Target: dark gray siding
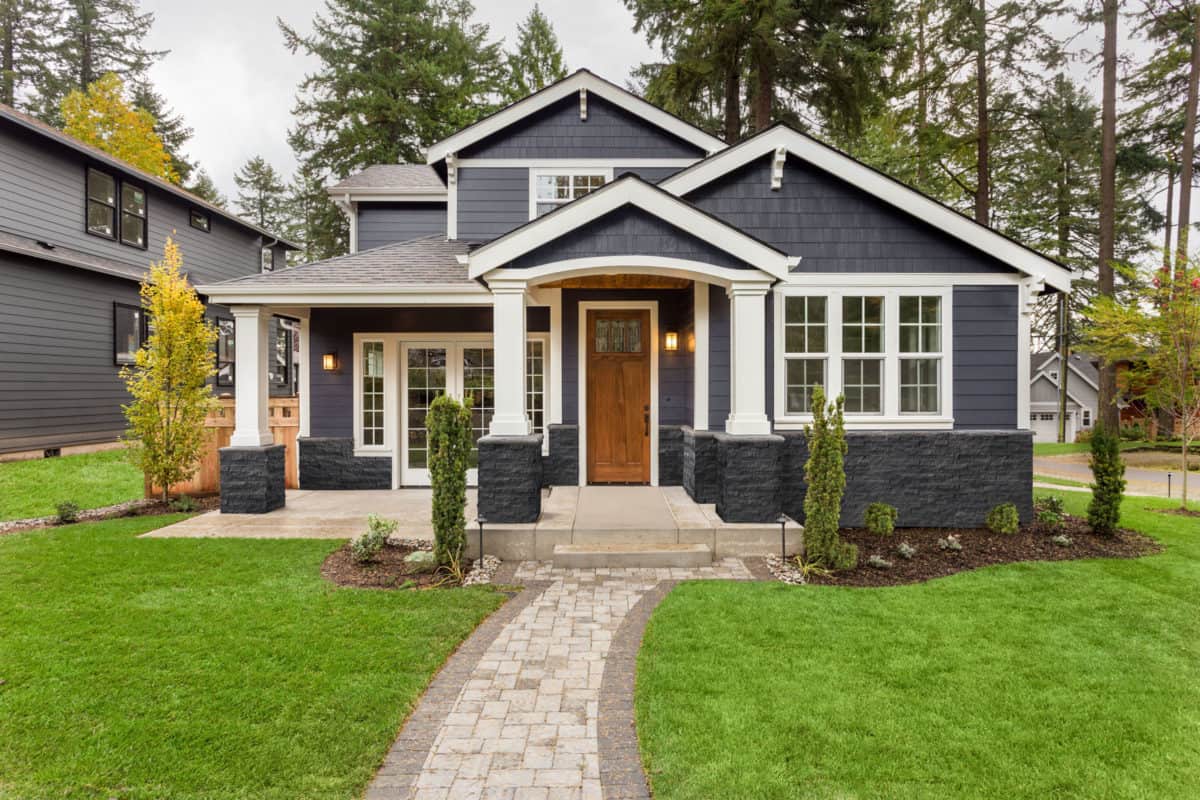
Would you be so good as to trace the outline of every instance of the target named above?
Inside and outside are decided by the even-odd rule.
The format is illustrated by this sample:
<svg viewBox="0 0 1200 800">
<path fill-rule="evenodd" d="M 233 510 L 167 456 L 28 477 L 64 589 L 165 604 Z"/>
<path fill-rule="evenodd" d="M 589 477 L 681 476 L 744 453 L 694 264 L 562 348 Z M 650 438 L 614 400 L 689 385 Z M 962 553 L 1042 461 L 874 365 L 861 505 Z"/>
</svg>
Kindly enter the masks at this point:
<svg viewBox="0 0 1200 800">
<path fill-rule="evenodd" d="M 140 302 L 136 283 L 0 252 L 0 453 L 117 439 L 126 427 L 120 405 L 129 400 L 113 360 L 114 301 L 135 306 Z"/>
<path fill-rule="evenodd" d="M 457 195 L 458 239 L 468 241 L 489 241 L 529 221 L 529 169 L 524 167 L 506 168 L 463 167 L 458 170 Z"/>
<path fill-rule="evenodd" d="M 185 267 L 195 283 L 212 282 L 258 272 L 261 268 L 261 236 L 213 215 L 209 234 L 190 227 L 188 214 L 190 206 L 184 201 L 131 177 L 131 181 L 147 190 L 148 250 L 142 250 L 85 233 L 85 158 L 64 147 L 19 130 L 5 122 L 0 122 L 0 230 L 44 241 L 140 267 L 160 258 L 166 237 L 173 234 L 183 253 Z"/>
<path fill-rule="evenodd" d="M 709 429 L 715 431 L 723 431 L 731 406 L 730 382 L 731 376 L 730 343 L 730 304 L 724 289 L 719 286 L 709 284 Z"/>
<path fill-rule="evenodd" d="M 444 203 L 361 203 L 358 208 L 358 249 L 363 250 L 431 235 L 445 236 L 447 224 L 447 207 Z"/>
<path fill-rule="evenodd" d="M 955 429 L 1015 429 L 1017 424 L 1017 372 L 1019 315 L 1017 286 L 956 286 L 953 293 L 953 394 Z"/>
<path fill-rule="evenodd" d="M 632 167 L 615 167 L 613 174 L 615 179 L 626 173 L 632 173 L 637 175 L 647 182 L 653 183 L 657 183 L 684 168 L 682 167 L 664 167 L 634 166 Z"/>
<path fill-rule="evenodd" d="M 457 308 L 353 309 L 312 309 L 306 357 L 310 370 L 311 414 L 311 437 L 353 437 L 353 389 L 354 359 L 353 333 L 358 332 L 383 333 L 392 332 L 451 333 L 492 332 L 492 308 L 461 307 Z M 550 328 L 548 308 L 534 307 L 527 310 L 528 331 L 546 331 Z M 321 355 L 328 352 L 337 352 L 340 368 L 333 373 L 321 369 Z M 388 409 L 386 413 L 393 416 L 395 409 Z"/>
<path fill-rule="evenodd" d="M 693 356 L 687 349 L 688 334 L 693 331 L 692 312 L 692 291 L 691 287 L 680 290 L 564 290 L 562 294 L 563 348 L 562 403 L 564 424 L 579 424 L 579 336 L 580 326 L 579 301 L 611 301 L 622 300 L 635 301 L 657 300 L 659 304 L 660 349 L 659 356 L 659 425 L 691 425 L 693 420 Z M 679 349 L 674 353 L 668 353 L 661 349 L 662 334 L 669 330 L 679 332 Z"/>
<path fill-rule="evenodd" d="M 1013 272 L 1010 267 L 843 181 L 793 157 L 789 157 L 780 190 L 770 189 L 771 159 L 768 155 L 694 191 L 686 199 L 747 233 L 801 258 L 797 272 Z"/>
<path fill-rule="evenodd" d="M 752 266 L 703 240 L 681 230 L 639 208 L 628 206 L 617 209 L 517 258 L 509 266 L 521 268 L 570 259 L 603 256 L 662 256 L 693 260 L 738 269 L 748 269 Z M 637 259 L 631 258 L 631 266 Z"/>
<path fill-rule="evenodd" d="M 578 96 L 567 97 L 465 149 L 459 155 L 465 158 L 696 158 L 705 155 L 701 149 L 591 93 L 588 98 L 588 117 L 586 121 L 580 119 Z"/>
</svg>

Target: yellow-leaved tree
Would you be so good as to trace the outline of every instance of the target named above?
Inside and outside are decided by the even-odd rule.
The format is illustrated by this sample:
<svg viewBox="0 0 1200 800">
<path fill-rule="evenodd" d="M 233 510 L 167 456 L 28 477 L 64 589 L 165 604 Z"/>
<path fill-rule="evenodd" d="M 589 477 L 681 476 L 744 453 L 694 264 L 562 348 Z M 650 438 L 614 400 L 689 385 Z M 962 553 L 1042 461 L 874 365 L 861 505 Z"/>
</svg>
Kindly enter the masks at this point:
<svg viewBox="0 0 1200 800">
<path fill-rule="evenodd" d="M 205 446 L 206 430 L 203 422 L 216 403 L 207 380 L 215 374 L 214 347 L 218 334 L 215 326 L 205 320 L 203 304 L 182 271 L 183 262 L 181 251 L 170 236 L 165 243 L 163 259 L 153 265 L 139 292 L 151 328 L 145 345 L 135 353 L 135 364 L 120 371 L 132 401 L 123 407 L 129 426 L 126 437 L 131 460 L 153 485 L 160 488 L 166 502 L 170 486 L 195 475 Z"/>
<path fill-rule="evenodd" d="M 87 91 L 75 90 L 64 98 L 61 104 L 65 132 L 145 171 L 175 183 L 180 181 L 161 139 L 154 130 L 156 120 L 149 112 L 135 107 L 126 100 L 123 82 L 116 74 L 108 73 L 88 86 Z"/>
</svg>

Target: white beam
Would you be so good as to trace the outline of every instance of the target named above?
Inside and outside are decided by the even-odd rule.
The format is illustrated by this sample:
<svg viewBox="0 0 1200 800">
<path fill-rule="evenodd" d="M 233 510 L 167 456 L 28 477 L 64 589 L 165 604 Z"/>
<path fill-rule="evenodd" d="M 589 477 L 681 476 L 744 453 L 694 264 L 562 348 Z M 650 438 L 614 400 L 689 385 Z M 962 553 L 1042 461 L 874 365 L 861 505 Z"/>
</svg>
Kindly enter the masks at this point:
<svg viewBox="0 0 1200 800">
<path fill-rule="evenodd" d="M 694 395 L 693 400 L 694 413 L 693 426 L 694 430 L 707 430 L 709 426 L 708 416 L 709 412 L 709 297 L 710 291 L 708 283 L 696 281 L 693 283 L 694 295 L 693 317 L 695 350 L 693 354 Z"/>
<path fill-rule="evenodd" d="M 765 298 L 768 288 L 759 282 L 748 284 L 736 283 L 727 291 L 731 301 L 731 331 L 730 344 L 731 374 L 731 411 L 726 423 L 726 432 L 735 435 L 765 435 L 771 432 L 770 422 L 765 413 L 765 345 L 766 329 Z"/>
<path fill-rule="evenodd" d="M 230 308 L 235 320 L 235 354 L 236 372 L 235 429 L 229 444 L 235 447 L 255 447 L 273 444 L 273 436 L 269 427 L 267 358 L 268 352 L 269 328 L 272 317 L 269 310 L 261 306 L 237 306 Z"/>
</svg>

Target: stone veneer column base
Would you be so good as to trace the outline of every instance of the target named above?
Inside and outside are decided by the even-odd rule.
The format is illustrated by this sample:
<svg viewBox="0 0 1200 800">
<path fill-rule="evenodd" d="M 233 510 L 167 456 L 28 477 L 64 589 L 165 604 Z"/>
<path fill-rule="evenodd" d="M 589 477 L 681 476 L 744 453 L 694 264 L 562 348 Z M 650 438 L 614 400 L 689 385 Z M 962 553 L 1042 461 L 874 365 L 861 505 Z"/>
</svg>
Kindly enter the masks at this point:
<svg viewBox="0 0 1200 800">
<path fill-rule="evenodd" d="M 684 435 L 682 426 L 671 426 L 663 425 L 658 427 L 658 485 L 663 486 L 679 486 L 683 485 Z"/>
<path fill-rule="evenodd" d="M 219 449 L 221 512 L 262 514 L 283 507 L 285 503 L 286 480 L 285 475 L 285 444 L 256 447 L 228 447 Z"/>
<path fill-rule="evenodd" d="M 542 465 L 542 435 L 510 436 L 488 435 L 478 440 L 479 461 L 478 474 L 478 513 L 490 523 L 528 523 L 538 521 L 541 509 Z"/>
<path fill-rule="evenodd" d="M 684 426 L 682 430 L 683 438 L 682 465 L 682 484 L 685 490 L 694 501 L 701 504 L 716 504 L 719 486 L 717 458 L 717 447 L 714 433 L 709 431 L 698 431 L 689 426 Z"/>
<path fill-rule="evenodd" d="M 579 482 L 579 426 L 571 424 L 551 424 L 546 427 L 549 440 L 549 453 L 543 459 L 543 484 L 547 486 L 577 486 Z"/>
<path fill-rule="evenodd" d="M 782 510 L 781 483 L 785 439 L 776 435 L 749 436 L 716 433 L 718 485 L 716 508 L 718 514 L 725 522 L 775 522 Z"/>
</svg>

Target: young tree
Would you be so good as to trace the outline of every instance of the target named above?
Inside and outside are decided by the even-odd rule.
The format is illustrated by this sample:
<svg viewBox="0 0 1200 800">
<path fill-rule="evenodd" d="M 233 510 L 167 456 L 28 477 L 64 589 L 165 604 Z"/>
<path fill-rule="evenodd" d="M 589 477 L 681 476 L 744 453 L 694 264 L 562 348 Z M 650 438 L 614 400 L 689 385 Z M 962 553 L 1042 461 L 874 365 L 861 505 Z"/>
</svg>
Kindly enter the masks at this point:
<svg viewBox="0 0 1200 800">
<path fill-rule="evenodd" d="M 839 396 L 834 404 L 828 406 L 823 389 L 818 386 L 814 391 L 812 399 L 813 422 L 805 430 L 809 452 L 805 468 L 806 492 L 804 502 L 804 538 L 805 558 L 829 569 L 852 569 L 857 563 L 858 552 L 854 545 L 842 541 L 838 535 L 842 502 L 845 489 L 844 457 L 847 451 L 844 427 L 843 398 Z"/>
<path fill-rule="evenodd" d="M 280 174 L 262 156 L 254 156 L 247 161 L 234 177 L 238 192 L 235 202 L 238 213 L 261 227 L 274 232 L 282 232 L 287 225 L 286 188 Z"/>
<path fill-rule="evenodd" d="M 167 239 L 162 260 L 151 265 L 149 274 L 141 286 L 142 305 L 153 325 L 145 346 L 136 353 L 134 366 L 121 369 L 121 376 L 132 399 L 123 409 L 129 425 L 127 438 L 131 460 L 154 486 L 160 487 L 163 501 L 167 501 L 170 486 L 194 476 L 205 447 L 205 417 L 216 406 L 208 381 L 215 373 L 213 350 L 218 335 L 215 327 L 204 319 L 204 306 L 184 274 L 182 253 L 171 237 Z"/>
<path fill-rule="evenodd" d="M 565 77 L 567 72 L 560 43 L 549 20 L 536 3 L 523 23 L 519 24 L 516 51 L 507 55 L 508 80 L 503 90 L 506 102 L 513 103 Z"/>
<path fill-rule="evenodd" d="M 154 129 L 155 120 L 144 110 L 135 108 L 125 99 L 123 83 L 117 75 L 109 73 L 90 85 L 86 91 L 74 91 L 64 99 L 61 110 L 65 132 L 145 171 L 173 182 L 178 182 L 178 175 L 174 172 L 170 157 Z"/>
<path fill-rule="evenodd" d="M 1089 332 L 1090 345 L 1110 363 L 1122 362 L 1129 365 L 1123 376 L 1123 388 L 1131 396 L 1144 400 L 1150 408 L 1162 411 L 1170 416 L 1181 435 L 1182 503 L 1186 509 L 1188 485 L 1188 453 L 1200 420 L 1200 271 L 1185 258 L 1169 270 L 1160 269 L 1151 285 L 1124 302 L 1105 297 L 1100 298 L 1093 312 L 1093 326 Z"/>
</svg>

